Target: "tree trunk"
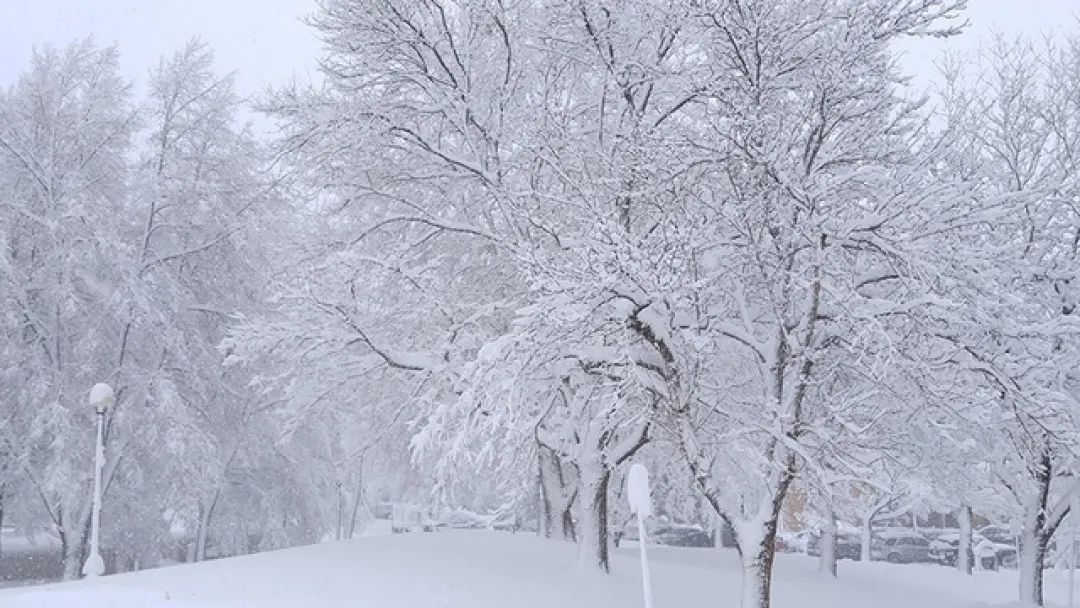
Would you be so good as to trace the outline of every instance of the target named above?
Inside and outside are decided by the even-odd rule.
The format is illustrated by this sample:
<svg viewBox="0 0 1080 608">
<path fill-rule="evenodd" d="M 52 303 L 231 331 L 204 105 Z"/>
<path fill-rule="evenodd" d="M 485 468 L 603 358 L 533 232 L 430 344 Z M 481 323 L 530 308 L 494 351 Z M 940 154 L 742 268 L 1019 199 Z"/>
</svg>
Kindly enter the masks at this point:
<svg viewBox="0 0 1080 608">
<path fill-rule="evenodd" d="M 1020 603 L 1026 606 L 1042 607 L 1044 603 L 1043 592 L 1043 577 L 1047 545 L 1054 530 L 1047 525 L 1050 484 L 1052 479 L 1052 462 L 1049 450 L 1044 449 L 1038 466 L 1034 472 L 1037 492 L 1032 501 L 1027 507 L 1019 549 L 1020 585 Z"/>
<path fill-rule="evenodd" d="M 80 579 L 82 568 L 88 553 L 88 543 L 91 521 L 91 506 L 87 503 L 74 527 L 68 527 L 64 517 L 66 511 L 60 510 L 63 530 L 61 537 L 62 552 L 64 563 L 63 580 L 67 581 Z"/>
<path fill-rule="evenodd" d="M 568 487 L 569 482 L 562 463 L 554 450 L 538 444 L 539 482 L 543 513 L 541 532 L 545 538 L 574 541 L 573 519 L 571 509 L 577 493 Z"/>
<path fill-rule="evenodd" d="M 820 554 L 819 569 L 823 574 L 827 574 L 833 577 L 837 577 L 837 562 L 836 545 L 837 523 L 835 513 L 831 505 L 826 504 L 824 507 L 824 523 L 820 545 L 821 550 Z"/>
<path fill-rule="evenodd" d="M 65 534 L 62 544 L 63 559 L 64 561 L 63 580 L 67 581 L 81 579 L 82 567 L 86 560 L 88 552 L 87 540 L 88 536 L 88 531 L 84 529 L 82 532 L 71 533 Z"/>
<path fill-rule="evenodd" d="M 215 490 L 209 504 L 206 508 L 200 510 L 200 518 L 199 525 L 196 537 L 196 542 L 194 554 L 194 561 L 199 562 L 205 559 L 206 550 L 213 514 L 220 495 L 220 490 Z"/>
<path fill-rule="evenodd" d="M 868 562 L 871 560 L 872 524 L 872 520 L 869 516 L 864 519 L 861 532 L 861 540 L 860 557 L 861 561 Z"/>
<path fill-rule="evenodd" d="M 576 542 L 576 530 L 572 510 L 572 504 L 568 504 L 563 512 L 561 519 L 561 533 L 563 538 L 572 542 Z"/>
<path fill-rule="evenodd" d="M 361 459 L 358 468 L 357 473 L 355 490 L 352 498 L 353 500 L 348 530 L 348 534 L 347 538 L 352 539 L 356 532 L 356 528 L 358 521 L 358 516 L 360 507 L 363 501 L 363 463 Z"/>
<path fill-rule="evenodd" d="M 958 513 L 959 531 L 959 539 L 957 551 L 956 566 L 958 571 L 963 574 L 971 575 L 974 561 L 974 554 L 972 544 L 972 511 L 970 505 L 962 505 Z"/>
<path fill-rule="evenodd" d="M 741 608 L 769 608 L 771 600 L 771 579 L 775 553 L 775 546 L 778 524 L 784 500 L 791 482 L 794 478 L 792 464 L 788 460 L 788 469 L 779 479 L 771 499 L 759 507 L 758 515 L 752 519 L 741 521 L 736 524 L 736 544 L 742 565 L 743 577 L 740 604 Z"/>
<path fill-rule="evenodd" d="M 70 542 L 70 536 L 68 542 L 64 543 L 63 550 L 64 569 L 63 570 L 63 580 L 68 581 L 80 579 L 82 564 L 85 560 L 84 544 Z"/>
<path fill-rule="evenodd" d="M 761 522 L 745 522 L 737 528 L 737 545 L 742 566 L 742 586 L 740 608 L 769 608 L 771 600 L 770 593 L 772 571 L 775 553 L 776 519 L 779 513 L 773 513 L 769 521 Z"/>
<path fill-rule="evenodd" d="M 538 467 L 538 484 L 540 492 L 541 505 L 543 516 L 540 529 L 541 534 L 546 538 L 553 538 L 557 524 L 555 520 L 560 517 L 553 503 L 555 499 L 554 495 L 553 480 L 555 474 L 553 460 L 555 455 L 548 449 L 538 443 L 537 447 Z"/>
<path fill-rule="evenodd" d="M 740 606 L 744 608 L 768 608 L 770 604 L 769 592 L 771 573 L 765 564 L 767 559 L 764 554 L 760 554 L 744 556 L 742 561 L 743 577 Z"/>
<path fill-rule="evenodd" d="M 580 525 L 578 566 L 585 570 L 599 570 L 606 573 L 610 571 L 609 559 L 608 506 L 607 501 L 608 488 L 611 472 L 599 462 L 593 462 L 580 467 Z"/>
<path fill-rule="evenodd" d="M 345 500 L 343 488 L 343 482 L 338 482 L 336 485 L 337 509 L 337 521 L 335 533 L 335 540 L 341 540 L 344 538 L 345 530 Z"/>
<path fill-rule="evenodd" d="M 1043 535 L 1032 533 L 1026 528 L 1022 536 L 1020 544 L 1020 601 L 1024 606 L 1043 607 L 1043 576 L 1047 540 Z"/>
</svg>

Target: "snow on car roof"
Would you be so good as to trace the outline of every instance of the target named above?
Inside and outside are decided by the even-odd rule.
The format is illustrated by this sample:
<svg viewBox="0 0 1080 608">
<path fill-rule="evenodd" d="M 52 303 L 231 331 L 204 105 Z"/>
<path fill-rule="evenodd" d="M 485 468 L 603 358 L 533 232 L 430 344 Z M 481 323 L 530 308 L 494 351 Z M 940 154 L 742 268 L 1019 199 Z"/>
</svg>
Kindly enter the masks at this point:
<svg viewBox="0 0 1080 608">
<path fill-rule="evenodd" d="M 924 536 L 918 532 L 911 530 L 905 530 L 901 529 L 899 530 L 883 529 L 885 530 L 875 531 L 875 535 L 882 537 L 915 537 L 924 538 Z"/>
</svg>

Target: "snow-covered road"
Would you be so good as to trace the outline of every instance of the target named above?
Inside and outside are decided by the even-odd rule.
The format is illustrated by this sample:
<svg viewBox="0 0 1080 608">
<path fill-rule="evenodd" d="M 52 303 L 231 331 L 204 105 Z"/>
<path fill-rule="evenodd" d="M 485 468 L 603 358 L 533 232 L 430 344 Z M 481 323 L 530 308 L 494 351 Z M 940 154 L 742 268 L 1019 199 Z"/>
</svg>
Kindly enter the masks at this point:
<svg viewBox="0 0 1080 608">
<path fill-rule="evenodd" d="M 574 545 L 537 539 L 531 535 L 481 531 L 454 531 L 366 538 L 108 577 L 99 580 L 0 591 L 0 607 L 21 608 L 109 607 L 114 608 L 297 608 L 310 606 L 364 608 L 627 608 L 641 605 L 638 562 L 633 548 L 616 549 L 611 577 L 575 571 Z M 972 578 L 938 566 L 840 562 L 840 580 L 827 580 L 818 575 L 816 559 L 784 554 L 778 558 L 774 595 L 777 608 L 969 608 L 1012 604 L 1016 594 L 1016 572 L 978 573 Z M 736 558 L 732 550 L 657 548 L 652 551 L 655 603 L 658 608 L 722 607 L 736 605 L 739 586 Z M 1048 599 L 1064 604 L 1066 589 L 1064 578 L 1048 573 Z"/>
</svg>

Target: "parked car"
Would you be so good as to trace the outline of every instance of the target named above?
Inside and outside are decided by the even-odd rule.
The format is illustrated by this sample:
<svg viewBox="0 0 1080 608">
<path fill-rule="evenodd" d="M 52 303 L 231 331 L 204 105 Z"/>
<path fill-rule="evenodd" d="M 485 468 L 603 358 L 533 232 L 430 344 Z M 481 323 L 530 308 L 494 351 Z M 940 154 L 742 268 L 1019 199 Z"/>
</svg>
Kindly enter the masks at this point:
<svg viewBox="0 0 1080 608">
<path fill-rule="evenodd" d="M 490 521 L 487 527 L 494 530 L 515 532 L 522 529 L 522 523 L 519 517 L 514 514 L 507 513 L 496 517 Z"/>
<path fill-rule="evenodd" d="M 861 555 L 861 544 L 860 539 L 857 535 L 849 534 L 838 534 L 836 538 L 836 555 L 837 559 L 844 559 L 859 560 Z M 820 535 L 813 535 L 807 544 L 807 554 L 818 558 L 821 554 L 821 539 Z"/>
<path fill-rule="evenodd" d="M 811 543 L 817 534 L 811 530 L 803 530 L 798 532 L 786 532 L 778 533 L 776 543 L 776 551 L 794 553 L 808 553 L 810 541 Z"/>
<path fill-rule="evenodd" d="M 981 569 L 988 570 L 997 570 L 1003 568 L 1016 568 L 1018 563 L 1017 548 L 1013 544 L 999 543 L 985 538 L 974 545 L 974 553 Z"/>
<path fill-rule="evenodd" d="M 683 547 L 714 547 L 714 536 L 697 525 L 679 525 L 675 524 L 658 527 L 655 531 L 650 532 L 650 540 L 656 544 Z"/>
<path fill-rule="evenodd" d="M 929 555 L 931 560 L 942 565 L 953 566 L 957 565 L 959 550 L 960 534 L 954 532 L 942 534 L 930 542 Z M 971 542 L 972 549 L 974 552 L 974 547 L 987 539 L 976 533 L 973 532 Z"/>
<path fill-rule="evenodd" d="M 924 537 L 914 532 L 905 533 L 890 533 L 882 534 L 871 546 L 871 560 L 883 560 L 894 563 L 922 563 L 932 561 L 930 557 L 930 542 Z"/>
<path fill-rule="evenodd" d="M 392 503 L 380 502 L 374 505 L 371 510 L 372 516 L 377 519 L 384 519 L 388 520 L 392 518 L 394 505 Z"/>
<path fill-rule="evenodd" d="M 394 533 L 417 532 L 430 532 L 436 530 L 436 524 L 424 509 L 413 505 L 399 504 L 393 505 L 391 532 Z"/>
<path fill-rule="evenodd" d="M 491 518 L 463 509 L 443 512 L 436 525 L 438 528 L 457 529 L 482 529 L 488 527 Z"/>
<path fill-rule="evenodd" d="M 977 530 L 977 533 L 982 537 L 992 542 L 1014 546 L 1016 545 L 1016 536 L 1008 527 L 997 525 L 987 525 Z"/>
<path fill-rule="evenodd" d="M 1015 546 L 1005 543 L 995 542 L 978 533 L 972 533 L 972 551 L 979 567 L 985 570 L 996 570 L 1002 568 L 1016 568 L 1017 554 Z M 931 542 L 929 556 L 934 562 L 948 566 L 956 566 L 959 549 L 959 533 L 948 533 L 940 536 Z"/>
<path fill-rule="evenodd" d="M 1009 527 L 998 525 L 988 525 L 977 530 L 977 534 L 984 540 L 975 544 L 976 557 L 981 568 L 987 570 L 995 570 L 1001 568 L 1016 568 L 1018 559 L 1017 544 L 1017 537 Z"/>
</svg>

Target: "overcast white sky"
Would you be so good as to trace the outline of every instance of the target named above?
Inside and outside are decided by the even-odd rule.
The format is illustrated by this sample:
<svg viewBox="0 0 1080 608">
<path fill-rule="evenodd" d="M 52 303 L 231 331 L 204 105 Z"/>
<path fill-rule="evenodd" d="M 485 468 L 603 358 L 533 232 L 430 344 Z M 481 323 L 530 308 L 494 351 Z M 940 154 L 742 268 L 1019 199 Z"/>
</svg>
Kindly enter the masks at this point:
<svg viewBox="0 0 1080 608">
<path fill-rule="evenodd" d="M 287 80 L 295 74 L 305 79 L 312 72 L 319 44 L 310 29 L 299 21 L 301 17 L 314 11 L 314 0 L 0 0 L 0 86 L 12 83 L 27 65 L 33 46 L 45 43 L 60 45 L 91 34 L 101 43 L 117 43 L 121 52 L 123 70 L 132 81 L 140 81 L 161 55 L 177 50 L 190 37 L 197 34 L 214 47 L 221 70 L 235 70 L 242 93 L 255 93 L 265 85 Z M 961 37 L 945 41 L 919 41 L 905 46 L 905 66 L 925 80 L 933 69 L 932 59 L 944 49 L 975 48 L 994 31 L 1007 34 L 1022 33 L 1036 35 L 1048 31 L 1080 28 L 1073 14 L 1080 14 L 1080 0 L 969 0 L 968 16 L 972 27 Z"/>
</svg>

